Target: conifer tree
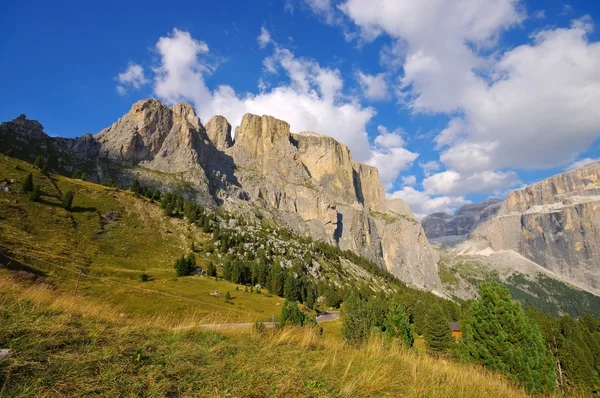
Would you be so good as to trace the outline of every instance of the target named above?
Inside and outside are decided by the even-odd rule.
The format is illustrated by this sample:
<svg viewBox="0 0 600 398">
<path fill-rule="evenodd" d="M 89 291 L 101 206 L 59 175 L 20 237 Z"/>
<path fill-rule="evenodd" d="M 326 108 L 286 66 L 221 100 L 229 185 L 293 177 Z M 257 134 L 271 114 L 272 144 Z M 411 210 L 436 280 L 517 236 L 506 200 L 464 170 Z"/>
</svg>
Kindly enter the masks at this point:
<svg viewBox="0 0 600 398">
<path fill-rule="evenodd" d="M 229 291 L 227 291 L 225 297 L 225 301 L 227 302 L 231 300 L 231 296 Z"/>
<path fill-rule="evenodd" d="M 280 326 L 282 327 L 286 325 L 294 325 L 301 326 L 304 324 L 305 318 L 304 314 L 300 310 L 296 302 L 285 299 L 284 303 L 280 317 Z"/>
<path fill-rule="evenodd" d="M 73 171 L 71 178 L 74 179 L 79 179 L 81 176 L 81 172 L 77 169 Z"/>
<path fill-rule="evenodd" d="M 297 281 L 293 273 L 288 272 L 285 279 L 284 292 L 283 294 L 284 298 L 290 301 L 298 301 L 299 295 L 299 290 L 298 286 Z"/>
<path fill-rule="evenodd" d="M 271 283 L 269 287 L 269 291 L 273 294 L 279 296 L 283 296 L 283 272 L 278 260 L 272 264 L 271 269 Z"/>
<path fill-rule="evenodd" d="M 443 310 L 437 303 L 429 307 L 425 319 L 423 328 L 424 336 L 427 345 L 427 349 L 430 354 L 437 355 L 442 355 L 447 353 L 455 342 L 452 336 L 452 332 L 449 323 Z"/>
<path fill-rule="evenodd" d="M 34 167 L 41 169 L 43 167 L 44 163 L 44 162 L 41 156 L 37 156 L 34 162 Z"/>
<path fill-rule="evenodd" d="M 34 187 L 33 186 L 33 177 L 31 173 L 29 173 L 25 179 L 22 186 L 22 190 L 26 192 L 30 192 L 33 191 Z"/>
<path fill-rule="evenodd" d="M 44 164 L 41 170 L 41 172 L 44 176 L 48 176 L 49 174 L 48 164 L 46 164 L 48 163 Z"/>
<path fill-rule="evenodd" d="M 554 361 L 544 343 L 539 329 L 525 315 L 519 303 L 513 302 L 507 288 L 494 282 L 489 282 L 481 285 L 481 298 L 473 302 L 463 325 L 464 330 L 462 342 L 463 350 L 467 358 L 480 363 L 488 369 L 502 371 L 521 384 L 531 393 L 541 393 L 553 389 L 556 383 Z"/>
<path fill-rule="evenodd" d="M 371 330 L 374 325 L 372 310 L 367 301 L 361 299 L 356 296 L 352 295 L 344 303 L 342 311 L 342 318 L 343 322 L 342 329 L 342 334 L 348 343 L 355 345 L 359 345 L 365 342 L 370 336 Z"/>
<path fill-rule="evenodd" d="M 307 290 L 306 303 L 305 303 L 308 308 L 310 309 L 314 309 L 315 305 L 314 289 L 311 287 L 310 286 Z"/>
<path fill-rule="evenodd" d="M 73 192 L 69 190 L 64 193 L 62 200 L 62 206 L 65 210 L 70 211 L 71 209 L 74 198 L 74 196 Z"/>
<path fill-rule="evenodd" d="M 207 267 L 207 272 L 208 276 L 215 277 L 217 276 L 217 269 L 214 263 L 210 262 Z"/>
<path fill-rule="evenodd" d="M 401 305 L 396 302 L 392 302 L 388 309 L 384 323 L 385 331 L 385 335 L 389 338 L 399 338 L 405 346 L 412 347 L 414 341 L 413 328 L 409 321 L 409 318 Z"/>
<path fill-rule="evenodd" d="M 29 197 L 30 200 L 35 202 L 39 201 L 39 200 L 41 196 L 41 191 L 39 185 L 35 185 L 32 191 L 30 192 Z"/>
<path fill-rule="evenodd" d="M 131 190 L 134 194 L 134 195 L 138 196 L 140 193 L 141 188 L 140 183 L 138 179 L 135 179 L 133 183 L 132 182 Z"/>
</svg>

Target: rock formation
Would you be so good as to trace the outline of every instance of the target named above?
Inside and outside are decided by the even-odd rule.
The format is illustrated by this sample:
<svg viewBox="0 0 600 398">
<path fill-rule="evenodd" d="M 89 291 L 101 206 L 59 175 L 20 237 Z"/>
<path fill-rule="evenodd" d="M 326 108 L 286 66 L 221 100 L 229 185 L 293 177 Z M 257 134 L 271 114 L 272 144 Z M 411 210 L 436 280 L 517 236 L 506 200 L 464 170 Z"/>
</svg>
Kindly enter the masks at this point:
<svg viewBox="0 0 600 398">
<path fill-rule="evenodd" d="M 102 180 L 111 174 L 129 183 L 134 177 L 161 189 L 178 190 L 208 207 L 222 206 L 228 210 L 273 218 L 298 232 L 365 256 L 412 285 L 437 290 L 441 285 L 437 271 L 438 254 L 429 244 L 422 228 L 406 205 L 400 200 L 387 201 L 376 169 L 353 160 L 348 148 L 331 138 L 312 133 L 291 134 L 289 124 L 270 116 L 245 115 L 236 131 L 235 142 L 231 138 L 231 125 L 223 116 L 215 116 L 203 126 L 190 105 L 181 102 L 170 107 L 151 99 L 136 102 L 130 111 L 112 125 L 93 137 L 89 134 L 76 139 L 51 138 L 44 134 L 41 126 L 22 117 L 0 125 L 0 138 L 21 139 L 25 142 L 39 141 L 55 149 L 57 167 L 67 170 L 75 164 L 85 170 L 92 179 Z"/>
<path fill-rule="evenodd" d="M 471 241 L 485 244 L 493 250 L 513 250 L 549 270 L 581 285 L 596 289 L 600 289 L 600 161 L 576 170 L 557 175 L 509 194 L 496 216 L 477 227 L 470 237 Z"/>
<path fill-rule="evenodd" d="M 485 201 L 477 204 L 470 204 L 463 206 L 456 211 L 454 215 L 450 215 L 446 213 L 436 213 L 429 215 L 422 219 L 421 223 L 428 238 L 443 241 L 445 240 L 438 238 L 457 237 L 462 237 L 464 240 L 478 225 L 496 214 L 500 208 L 502 200 L 498 199 L 489 199 Z"/>
</svg>

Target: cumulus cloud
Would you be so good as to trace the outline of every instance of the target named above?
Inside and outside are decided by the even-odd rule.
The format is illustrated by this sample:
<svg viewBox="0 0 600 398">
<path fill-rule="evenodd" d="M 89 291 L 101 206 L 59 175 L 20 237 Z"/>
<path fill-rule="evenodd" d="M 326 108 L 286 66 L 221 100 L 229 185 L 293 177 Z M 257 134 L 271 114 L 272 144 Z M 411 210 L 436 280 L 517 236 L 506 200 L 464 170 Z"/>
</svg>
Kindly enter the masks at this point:
<svg viewBox="0 0 600 398">
<path fill-rule="evenodd" d="M 431 161 L 423 162 L 419 162 L 419 167 L 421 167 L 425 176 L 427 177 L 434 173 L 435 172 L 441 169 L 441 164 L 440 166 L 439 162 L 435 161 Z"/>
<path fill-rule="evenodd" d="M 463 196 L 469 193 L 487 193 L 491 192 L 498 193 L 509 187 L 513 187 L 520 184 L 519 178 L 515 172 L 510 171 L 506 172 L 488 171 L 479 172 L 468 175 L 462 175 L 458 172 L 449 170 L 440 173 L 434 174 L 424 179 L 422 183 L 425 192 L 431 195 L 440 194 L 454 196 Z"/>
<path fill-rule="evenodd" d="M 384 72 L 376 75 L 366 74 L 358 70 L 357 75 L 357 79 L 361 87 L 364 97 L 370 100 L 384 100 L 388 98 L 388 94 L 389 92 Z"/>
<path fill-rule="evenodd" d="M 405 176 L 401 179 L 403 187 L 404 186 L 412 186 L 416 184 L 417 180 L 415 175 L 408 175 L 410 176 Z"/>
<path fill-rule="evenodd" d="M 419 220 L 427 215 L 438 212 L 452 213 L 459 207 L 472 202 L 461 196 L 457 197 L 443 196 L 432 196 L 422 191 L 418 191 L 412 187 L 406 186 L 399 190 L 394 192 L 388 196 L 391 198 L 399 198 L 405 201 Z"/>
<path fill-rule="evenodd" d="M 585 166 L 592 163 L 600 161 L 600 158 L 584 158 L 569 165 L 565 170 L 568 171 L 574 170 Z"/>
<path fill-rule="evenodd" d="M 189 32 L 174 29 L 170 34 L 157 40 L 156 49 L 161 61 L 154 68 L 154 94 L 160 99 L 168 103 L 187 101 L 193 103 L 202 120 L 206 120 L 216 114 L 222 114 L 234 125 L 238 125 L 244 113 L 268 114 L 287 121 L 294 132 L 313 131 L 335 138 L 349 147 L 355 159 L 365 161 L 373 158 L 366 129 L 366 125 L 376 113 L 372 107 L 363 107 L 355 98 L 347 97 L 342 92 L 344 83 L 339 70 L 322 66 L 314 60 L 297 57 L 288 49 L 275 46 L 273 54 L 265 59 L 264 64 L 267 75 L 281 74 L 284 81 L 272 88 L 262 82 L 257 94 L 236 92 L 231 86 L 222 85 L 213 90 L 207 87 L 205 78 L 215 70 L 208 63 L 209 49 L 207 44 L 192 37 Z M 388 151 L 399 151 L 396 147 Z"/>
<path fill-rule="evenodd" d="M 125 72 L 119 73 L 115 79 L 119 84 L 116 88 L 117 92 L 121 95 L 125 95 L 127 92 L 127 88 L 133 88 L 138 90 L 144 85 L 148 83 L 148 80 L 145 75 L 143 67 L 130 61 Z"/>
<path fill-rule="evenodd" d="M 261 32 L 257 39 L 259 46 L 262 49 L 266 47 L 271 41 L 271 37 L 270 33 L 266 28 L 262 27 L 261 28 Z"/>
</svg>

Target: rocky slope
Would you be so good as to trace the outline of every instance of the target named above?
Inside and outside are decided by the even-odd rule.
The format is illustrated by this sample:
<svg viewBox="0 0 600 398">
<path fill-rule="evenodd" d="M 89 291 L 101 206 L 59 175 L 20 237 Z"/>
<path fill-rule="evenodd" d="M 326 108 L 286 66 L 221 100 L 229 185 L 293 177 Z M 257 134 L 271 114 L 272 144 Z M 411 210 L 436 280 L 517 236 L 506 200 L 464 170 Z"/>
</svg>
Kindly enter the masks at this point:
<svg viewBox="0 0 600 398">
<path fill-rule="evenodd" d="M 429 244 L 422 228 L 406 205 L 399 200 L 387 201 L 376 169 L 352 160 L 349 149 L 331 138 L 312 133 L 291 134 L 288 123 L 272 117 L 246 114 L 236 132 L 235 141 L 230 140 L 231 124 L 221 116 L 216 116 L 203 125 L 190 105 L 181 103 L 169 107 L 155 100 L 143 100 L 134 104 L 130 112 L 95 136 L 88 134 L 77 139 L 49 138 L 39 123 L 27 120 L 24 116 L 0 125 L 0 137 L 3 143 L 21 157 L 30 159 L 38 155 L 47 158 L 52 169 L 68 172 L 76 168 L 85 170 L 90 178 L 101 182 L 111 177 L 126 185 L 136 178 L 148 184 L 179 192 L 207 207 L 221 206 L 227 210 L 254 216 L 272 218 L 297 232 L 361 254 L 413 285 L 434 290 L 440 287 L 437 265 L 439 255 Z"/>
<path fill-rule="evenodd" d="M 557 175 L 509 194 L 496 216 L 478 226 L 471 235 L 468 245 L 489 248 L 495 251 L 512 250 L 558 275 L 579 285 L 596 290 L 600 289 L 600 161 L 576 170 Z"/>
<path fill-rule="evenodd" d="M 438 241 L 440 243 L 450 242 L 460 240 L 464 240 L 478 225 L 496 214 L 500 208 L 502 200 L 498 199 L 489 199 L 481 203 L 465 205 L 457 210 L 454 215 L 447 214 L 442 212 L 429 215 L 422 219 L 421 223 L 426 234 L 429 239 Z M 449 239 L 453 237 L 458 239 Z"/>
</svg>

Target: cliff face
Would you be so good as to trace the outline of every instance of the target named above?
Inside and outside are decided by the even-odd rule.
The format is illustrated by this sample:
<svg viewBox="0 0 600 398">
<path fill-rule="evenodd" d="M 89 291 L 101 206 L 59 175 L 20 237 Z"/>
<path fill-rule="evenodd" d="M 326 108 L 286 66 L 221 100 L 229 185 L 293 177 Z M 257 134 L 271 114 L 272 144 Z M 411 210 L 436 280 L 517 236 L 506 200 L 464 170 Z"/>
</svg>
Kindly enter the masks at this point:
<svg viewBox="0 0 600 398">
<path fill-rule="evenodd" d="M 481 203 L 465 205 L 458 209 L 454 215 L 450 215 L 445 213 L 436 213 L 429 215 L 422 219 L 421 223 L 428 238 L 432 239 L 456 236 L 465 236 L 472 232 L 478 225 L 496 214 L 500 208 L 501 204 L 501 200 L 497 199 L 490 199 Z"/>
<path fill-rule="evenodd" d="M 42 127 L 22 118 L 0 126 L 0 137 L 18 137 L 24 141 L 37 140 L 55 148 L 60 155 L 58 162 L 66 167 L 75 161 L 87 165 L 88 176 L 100 180 L 107 174 L 106 169 L 117 165 L 121 173 L 131 173 L 147 183 L 167 189 L 178 189 L 170 182 L 175 180 L 186 184 L 187 189 L 193 190 L 193 197 L 206 206 L 212 207 L 220 205 L 229 210 L 269 216 L 297 231 L 363 255 L 395 274 L 408 283 L 430 289 L 437 289 L 441 285 L 437 271 L 438 254 L 429 244 L 423 230 L 406 205 L 401 200 L 387 201 L 376 169 L 353 160 L 348 148 L 331 138 L 312 133 L 291 134 L 289 124 L 269 116 L 245 115 L 236 131 L 235 142 L 230 138 L 231 126 L 223 116 L 214 116 L 204 127 L 190 105 L 181 103 L 169 107 L 155 100 L 143 100 L 134 104 L 130 112 L 94 137 L 88 135 L 74 140 L 51 138 L 42 132 Z"/>
<path fill-rule="evenodd" d="M 557 175 L 509 194 L 498 215 L 478 227 L 471 235 L 471 240 L 484 242 L 494 250 L 513 250 L 549 270 L 578 283 L 596 289 L 600 288 L 600 161 L 576 170 Z"/>
</svg>

